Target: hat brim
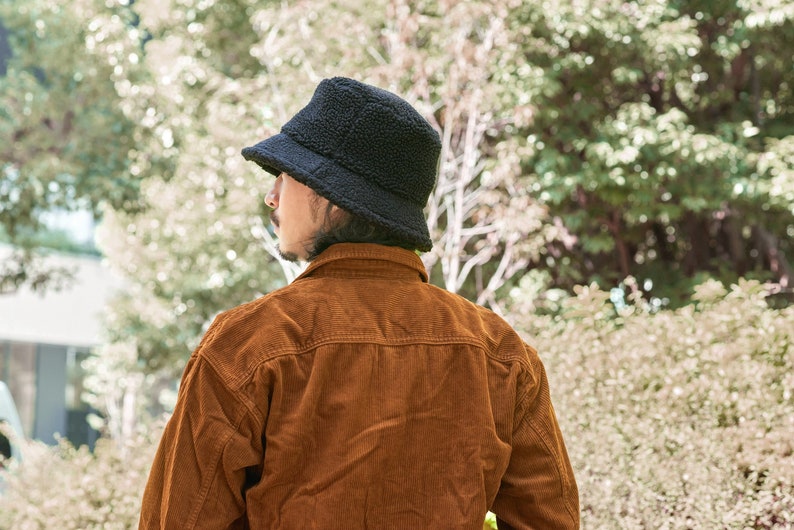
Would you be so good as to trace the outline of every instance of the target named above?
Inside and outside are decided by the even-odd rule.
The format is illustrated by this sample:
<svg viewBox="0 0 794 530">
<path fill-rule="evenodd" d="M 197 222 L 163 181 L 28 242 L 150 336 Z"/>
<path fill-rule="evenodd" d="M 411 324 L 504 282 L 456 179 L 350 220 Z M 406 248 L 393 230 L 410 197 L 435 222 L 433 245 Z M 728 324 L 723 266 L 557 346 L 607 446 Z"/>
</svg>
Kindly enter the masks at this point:
<svg viewBox="0 0 794 530">
<path fill-rule="evenodd" d="M 252 146 L 243 149 L 242 154 L 245 159 L 256 163 L 265 170 L 276 176 L 283 172 L 310 188 L 334 204 L 399 234 L 419 250 L 429 251 L 432 245 L 422 207 L 414 203 L 380 188 L 329 158 L 306 148 L 284 133 L 279 133 Z M 385 217 L 380 212 L 389 212 L 390 217 Z"/>
</svg>

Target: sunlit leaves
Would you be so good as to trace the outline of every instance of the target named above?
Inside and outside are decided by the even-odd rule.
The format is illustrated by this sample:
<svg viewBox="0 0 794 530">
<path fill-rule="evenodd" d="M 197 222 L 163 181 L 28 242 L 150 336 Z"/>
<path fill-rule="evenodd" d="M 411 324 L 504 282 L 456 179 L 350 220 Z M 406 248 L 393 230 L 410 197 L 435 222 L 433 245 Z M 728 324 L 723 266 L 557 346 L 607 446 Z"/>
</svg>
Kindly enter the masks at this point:
<svg viewBox="0 0 794 530">
<path fill-rule="evenodd" d="M 146 150 L 145 134 L 137 123 L 124 113 L 112 79 L 123 77 L 129 84 L 141 76 L 139 68 L 141 38 L 130 25 L 130 9 L 109 9 L 92 0 L 84 0 L 66 4 L 44 0 L 7 2 L 0 5 L 0 17 L 8 30 L 11 54 L 6 73 L 0 80 L 0 132 L 4 141 L 0 144 L 0 206 L 2 230 L 16 246 L 29 247 L 36 245 L 32 236 L 39 227 L 39 215 L 51 208 L 99 210 L 104 205 L 132 210 L 138 207 L 138 188 L 143 171 L 131 172 L 136 165 L 150 170 L 153 158 Z"/>
<path fill-rule="evenodd" d="M 793 387 L 791 345 L 794 340 L 794 311 L 769 309 L 763 284 L 743 280 L 732 286 L 709 280 L 695 288 L 694 304 L 675 311 L 659 311 L 634 294 L 639 286 L 628 281 L 622 305 L 610 302 L 611 293 L 592 286 L 576 288 L 574 297 L 552 300 L 543 281 L 535 275 L 512 293 L 517 307 L 533 306 L 517 324 L 525 330 L 546 363 L 555 404 L 580 488 L 583 528 L 673 528 L 698 527 L 745 528 L 766 520 L 765 528 L 786 529 L 794 506 L 794 468 L 791 458 Z M 551 316 L 536 316 L 550 309 Z"/>
<path fill-rule="evenodd" d="M 794 215 L 794 135 L 779 140 L 769 140 L 767 145 L 768 150 L 759 155 L 758 168 L 759 173 L 758 186 L 762 192 L 768 196 L 768 205 L 786 209 Z"/>
<path fill-rule="evenodd" d="M 652 275 L 659 286 L 675 285 L 681 277 L 692 277 L 702 271 L 738 278 L 750 266 L 757 274 L 786 283 L 791 276 L 790 268 L 766 266 L 769 246 L 753 233 L 787 234 L 792 223 L 790 209 L 768 195 L 770 190 L 788 190 L 785 177 L 773 178 L 768 171 L 755 169 L 779 158 L 772 150 L 781 146 L 768 138 L 791 136 L 792 92 L 792 20 L 779 2 L 766 3 L 759 11 L 776 15 L 777 24 L 749 23 L 759 12 L 745 4 L 645 2 L 641 4 L 591 1 L 558 4 L 546 3 L 537 11 L 528 5 L 517 11 L 525 25 L 521 39 L 534 45 L 524 48 L 530 61 L 543 67 L 543 75 L 558 82 L 555 91 L 539 92 L 533 100 L 538 109 L 526 136 L 534 148 L 527 149 L 524 166 L 539 197 L 576 233 L 577 245 L 573 261 L 582 265 L 581 277 L 611 278 L 612 285 L 627 274 Z M 793 247 L 782 237 L 775 250 L 789 255 Z M 782 158 L 771 165 L 786 166 Z"/>
<path fill-rule="evenodd" d="M 0 527 L 20 529 L 39 528 L 79 528 L 85 530 L 103 530 L 132 528 L 137 526 L 140 512 L 140 498 L 156 448 L 154 442 L 158 429 L 153 432 L 134 433 L 126 440 L 100 439 L 94 451 L 85 446 L 76 449 L 64 438 L 54 447 L 32 441 L 23 443 L 23 459 L 20 466 L 5 470 L 0 469 L 0 479 L 3 483 L 3 501 L 0 505 Z M 57 496 L 52 494 L 54 490 L 61 491 Z"/>
</svg>

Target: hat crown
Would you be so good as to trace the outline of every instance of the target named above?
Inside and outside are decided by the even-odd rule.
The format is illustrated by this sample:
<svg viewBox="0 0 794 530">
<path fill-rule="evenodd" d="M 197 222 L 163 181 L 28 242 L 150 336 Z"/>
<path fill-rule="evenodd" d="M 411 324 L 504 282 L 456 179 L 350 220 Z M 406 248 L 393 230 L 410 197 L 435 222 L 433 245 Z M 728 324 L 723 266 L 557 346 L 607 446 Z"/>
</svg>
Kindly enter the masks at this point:
<svg viewBox="0 0 794 530">
<path fill-rule="evenodd" d="M 312 151 L 322 155 L 363 178 L 384 191 L 401 197 L 423 208 L 435 183 L 440 143 L 438 134 L 420 114 L 408 103 L 390 92 L 346 78 L 337 77 L 324 80 L 319 84 L 310 102 L 282 127 L 281 132 Z"/>
<path fill-rule="evenodd" d="M 434 186 L 441 143 L 438 134 L 410 104 L 390 92 L 346 78 L 337 77 L 321 81 L 309 103 L 284 125 L 280 133 L 242 150 L 242 155 L 274 175 L 284 172 L 309 187 L 332 203 L 387 229 L 406 243 L 420 250 L 430 250 L 432 245 L 423 209 Z"/>
</svg>

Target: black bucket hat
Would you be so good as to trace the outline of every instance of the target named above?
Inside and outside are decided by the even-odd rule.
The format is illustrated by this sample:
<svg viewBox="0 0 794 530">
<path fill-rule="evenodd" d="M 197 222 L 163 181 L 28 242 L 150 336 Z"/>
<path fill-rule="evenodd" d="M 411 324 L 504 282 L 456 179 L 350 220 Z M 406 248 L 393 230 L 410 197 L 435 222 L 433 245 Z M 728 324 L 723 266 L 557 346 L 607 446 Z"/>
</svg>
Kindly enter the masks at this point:
<svg viewBox="0 0 794 530">
<path fill-rule="evenodd" d="M 419 250 L 428 251 L 432 245 L 423 211 L 435 182 L 441 143 L 437 132 L 409 103 L 388 91 L 347 78 L 337 77 L 323 80 L 318 86 L 310 102 L 283 126 L 280 133 L 242 150 L 243 157 L 258 164 L 274 176 L 284 172 L 338 206 L 386 228 Z"/>
</svg>

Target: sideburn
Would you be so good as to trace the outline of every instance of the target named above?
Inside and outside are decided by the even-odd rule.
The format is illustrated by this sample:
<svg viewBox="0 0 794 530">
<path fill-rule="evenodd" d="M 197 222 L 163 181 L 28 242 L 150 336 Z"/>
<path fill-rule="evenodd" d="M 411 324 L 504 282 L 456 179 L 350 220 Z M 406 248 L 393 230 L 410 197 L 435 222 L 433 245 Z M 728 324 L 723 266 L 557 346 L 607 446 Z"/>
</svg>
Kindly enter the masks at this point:
<svg viewBox="0 0 794 530">
<path fill-rule="evenodd" d="M 313 237 L 311 248 L 307 249 L 307 261 L 311 262 L 324 250 L 334 242 L 329 236 L 337 231 L 338 227 L 343 226 L 350 221 L 351 215 L 346 210 L 334 206 L 331 202 L 326 202 L 324 209 L 322 206 L 323 199 L 318 193 L 314 192 L 311 199 L 311 217 L 313 222 L 317 222 L 322 217 L 321 227 Z"/>
<path fill-rule="evenodd" d="M 333 230 L 336 225 L 345 223 L 349 217 L 350 214 L 341 208 L 337 207 L 331 203 L 327 201 L 324 211 L 321 205 L 324 198 L 314 191 L 311 200 L 311 218 L 313 222 L 317 222 L 321 215 L 323 215 L 323 221 L 321 225 L 321 232 L 325 233 Z"/>
</svg>

